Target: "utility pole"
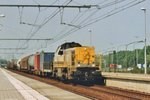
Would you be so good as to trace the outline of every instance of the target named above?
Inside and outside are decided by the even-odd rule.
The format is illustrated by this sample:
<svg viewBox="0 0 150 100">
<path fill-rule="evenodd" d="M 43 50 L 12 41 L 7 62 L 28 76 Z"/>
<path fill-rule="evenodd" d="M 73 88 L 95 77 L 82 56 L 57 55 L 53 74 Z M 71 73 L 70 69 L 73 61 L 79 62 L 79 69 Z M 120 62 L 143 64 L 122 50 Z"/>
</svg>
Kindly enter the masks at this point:
<svg viewBox="0 0 150 100">
<path fill-rule="evenodd" d="M 146 55 L 147 57 L 146 50 L 146 39 L 147 41 L 146 36 L 147 36 L 146 31 L 146 9 L 144 8 L 142 8 L 140 9 L 144 11 L 145 20 L 144 18 L 145 22 L 145 42 L 144 40 L 145 44 L 144 55 L 144 59 L 145 65 L 144 63 L 145 67 L 144 73 L 147 74 L 147 60 Z"/>
<path fill-rule="evenodd" d="M 135 45 L 139 43 L 143 43 L 145 41 L 141 40 L 143 41 L 138 41 L 134 42 L 133 49 L 135 52 L 135 56 L 134 59 L 135 57 L 134 61 L 136 67 L 138 64 L 138 49 L 135 49 Z"/>
<path fill-rule="evenodd" d="M 134 43 L 136 42 L 133 42 L 125 45 L 126 49 L 126 70 L 127 72 L 128 64 L 128 53 L 127 49 L 129 45 Z"/>
</svg>

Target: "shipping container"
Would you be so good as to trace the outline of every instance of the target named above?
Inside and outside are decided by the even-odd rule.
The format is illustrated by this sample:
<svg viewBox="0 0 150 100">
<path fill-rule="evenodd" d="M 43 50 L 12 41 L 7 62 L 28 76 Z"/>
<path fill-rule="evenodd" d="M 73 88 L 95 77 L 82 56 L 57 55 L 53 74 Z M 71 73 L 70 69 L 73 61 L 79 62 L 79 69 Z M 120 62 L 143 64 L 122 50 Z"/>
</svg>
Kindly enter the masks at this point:
<svg viewBox="0 0 150 100">
<path fill-rule="evenodd" d="M 28 66 L 29 68 L 28 67 L 29 71 L 34 71 L 34 55 L 30 55 L 28 61 Z"/>
<path fill-rule="evenodd" d="M 34 56 L 34 71 L 39 71 L 40 69 L 40 53 L 36 53 Z"/>
<path fill-rule="evenodd" d="M 43 52 L 43 50 L 40 54 L 40 70 L 43 72 L 51 72 L 52 71 L 53 61 L 54 56 L 54 52 Z"/>
</svg>

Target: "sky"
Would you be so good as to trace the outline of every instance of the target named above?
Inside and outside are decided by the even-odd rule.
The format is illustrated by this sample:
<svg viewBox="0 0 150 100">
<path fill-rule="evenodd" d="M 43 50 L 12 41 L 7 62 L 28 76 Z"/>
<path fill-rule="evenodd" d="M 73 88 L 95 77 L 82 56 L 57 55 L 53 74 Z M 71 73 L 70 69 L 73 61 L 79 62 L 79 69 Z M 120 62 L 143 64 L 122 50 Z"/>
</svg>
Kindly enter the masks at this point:
<svg viewBox="0 0 150 100">
<path fill-rule="evenodd" d="M 147 45 L 150 45 L 150 4 L 150 0 L 91 0 L 0 0 L 0 5 L 4 4 L 13 5 L 13 4 L 22 5 L 27 4 L 40 5 L 44 4 L 49 5 L 76 5 L 80 6 L 87 5 L 92 5 L 92 7 L 88 9 L 86 8 L 43 8 L 39 8 L 13 7 L 15 8 L 9 7 L 0 7 L 0 14 L 6 15 L 4 18 L 0 17 L 0 39 L 13 38 L 24 38 L 41 39 L 39 38 L 46 39 L 53 39 L 49 41 L 18 41 L 0 40 L 0 58 L 18 58 L 22 56 L 31 54 L 37 52 L 44 51 L 51 52 L 55 52 L 58 46 L 66 42 L 70 42 L 74 41 L 86 46 L 94 46 L 96 53 L 105 53 L 109 50 L 125 50 L 125 45 L 133 42 L 138 41 L 144 40 L 145 32 L 144 11 L 141 10 L 141 6 L 142 7 L 146 8 L 146 21 L 147 31 L 146 29 L 147 37 Z M 133 45 L 136 48 L 143 48 L 145 44 L 141 43 L 133 44 L 128 46 L 128 50 L 133 50 Z M 130 6 L 140 1 L 145 1 L 141 3 L 133 6 Z M 20 50 L 12 49 L 13 48 L 21 48 Z M 27 24 L 20 24 L 21 21 Z"/>
</svg>

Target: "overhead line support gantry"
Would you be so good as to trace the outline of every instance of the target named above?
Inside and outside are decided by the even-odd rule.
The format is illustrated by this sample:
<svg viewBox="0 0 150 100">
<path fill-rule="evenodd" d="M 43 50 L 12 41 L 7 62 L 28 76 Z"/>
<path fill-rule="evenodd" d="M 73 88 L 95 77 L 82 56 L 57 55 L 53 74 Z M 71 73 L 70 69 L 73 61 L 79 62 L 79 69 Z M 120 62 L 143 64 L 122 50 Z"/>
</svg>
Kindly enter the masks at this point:
<svg viewBox="0 0 150 100">
<path fill-rule="evenodd" d="M 68 6 L 64 5 L 12 5 L 4 4 L 0 4 L 0 7 L 40 7 L 38 8 L 43 7 L 47 7 L 60 8 L 90 8 L 94 6 L 97 6 L 95 5 L 85 5 L 81 6 L 73 5 L 66 5 Z"/>
</svg>

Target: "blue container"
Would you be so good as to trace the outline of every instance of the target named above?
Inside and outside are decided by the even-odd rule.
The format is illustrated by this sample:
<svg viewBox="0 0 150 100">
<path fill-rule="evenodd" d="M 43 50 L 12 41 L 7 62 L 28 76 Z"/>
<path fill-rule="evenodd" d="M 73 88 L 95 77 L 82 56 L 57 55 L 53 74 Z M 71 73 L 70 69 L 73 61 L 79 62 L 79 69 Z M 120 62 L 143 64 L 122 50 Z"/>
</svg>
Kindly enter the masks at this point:
<svg viewBox="0 0 150 100">
<path fill-rule="evenodd" d="M 53 61 L 54 56 L 54 52 L 43 52 L 43 50 L 40 54 L 40 70 L 44 72 L 51 72 L 52 71 Z"/>
<path fill-rule="evenodd" d="M 44 53 L 44 62 L 53 62 L 54 54 L 55 53 Z"/>
</svg>

